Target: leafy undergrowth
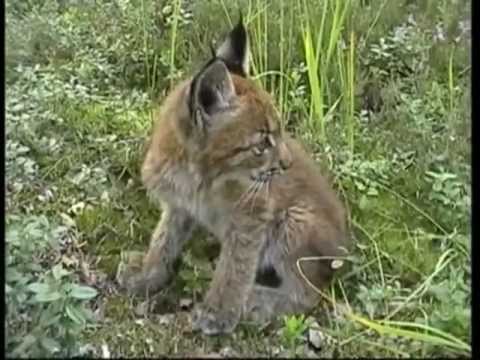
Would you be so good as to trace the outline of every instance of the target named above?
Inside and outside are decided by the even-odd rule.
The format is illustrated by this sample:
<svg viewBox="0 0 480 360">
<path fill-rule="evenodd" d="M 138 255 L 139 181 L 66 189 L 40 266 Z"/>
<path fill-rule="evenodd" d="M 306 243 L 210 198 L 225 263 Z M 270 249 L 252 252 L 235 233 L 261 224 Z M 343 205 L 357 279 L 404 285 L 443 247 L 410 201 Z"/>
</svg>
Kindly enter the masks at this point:
<svg viewBox="0 0 480 360">
<path fill-rule="evenodd" d="M 123 251 L 144 251 L 160 213 L 148 200 L 139 180 L 139 167 L 158 101 L 173 83 L 204 60 L 211 39 L 219 39 L 218 27 L 226 30 L 237 9 L 221 1 L 205 3 L 135 0 L 84 2 L 49 0 L 42 5 L 27 0 L 7 2 L 6 137 L 6 238 L 7 352 L 9 356 L 93 355 L 98 356 L 274 356 L 371 357 L 456 356 L 470 354 L 470 156 L 468 3 L 461 1 L 425 1 L 418 5 L 405 1 L 376 0 L 352 2 L 327 1 L 320 7 L 313 2 L 280 2 L 264 7 L 260 1 L 242 1 L 251 35 L 256 78 L 273 93 L 284 114 L 285 126 L 310 147 L 321 168 L 330 174 L 349 211 L 351 232 L 357 244 L 348 269 L 326 292 L 326 299 L 308 316 L 282 319 L 262 329 L 242 323 L 233 335 L 211 338 L 190 332 L 189 311 L 205 291 L 213 270 L 213 257 L 219 250 L 208 243 L 208 234 L 196 233 L 180 262 L 178 276 L 167 289 L 146 302 L 128 297 L 118 290 L 113 278 Z M 324 39 L 318 42 L 316 23 L 294 27 L 295 13 L 304 10 L 310 6 L 310 19 L 321 19 L 321 11 L 326 11 Z M 331 53 L 331 61 L 321 56 L 318 74 L 312 69 L 316 47 Z M 343 19 L 341 6 L 352 6 Z M 344 18 L 343 27 L 334 38 L 336 27 Z"/>
</svg>

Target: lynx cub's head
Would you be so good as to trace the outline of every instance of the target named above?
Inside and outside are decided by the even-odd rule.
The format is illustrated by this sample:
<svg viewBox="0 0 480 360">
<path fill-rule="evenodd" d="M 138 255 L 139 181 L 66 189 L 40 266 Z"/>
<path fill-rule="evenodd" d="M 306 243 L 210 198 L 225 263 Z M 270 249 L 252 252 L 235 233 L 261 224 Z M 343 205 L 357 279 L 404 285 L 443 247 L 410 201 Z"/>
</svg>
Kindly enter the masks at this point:
<svg viewBox="0 0 480 360">
<path fill-rule="evenodd" d="M 291 153 L 284 140 L 278 113 L 274 107 L 271 97 L 248 78 L 249 68 L 249 50 L 247 33 L 241 19 L 208 62 L 186 85 L 183 90 L 184 97 L 182 116 L 178 118 L 179 128 L 191 158 L 195 159 L 204 174 L 213 177 L 230 173 L 234 173 L 258 181 L 265 181 L 289 168 L 292 161 Z"/>
</svg>

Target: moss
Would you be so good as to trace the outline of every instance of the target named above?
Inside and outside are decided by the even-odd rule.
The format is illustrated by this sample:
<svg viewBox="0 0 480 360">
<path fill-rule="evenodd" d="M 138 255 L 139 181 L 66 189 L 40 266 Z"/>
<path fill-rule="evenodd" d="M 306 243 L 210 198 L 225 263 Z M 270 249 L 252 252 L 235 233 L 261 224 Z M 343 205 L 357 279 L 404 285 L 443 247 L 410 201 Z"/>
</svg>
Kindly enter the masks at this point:
<svg viewBox="0 0 480 360">
<path fill-rule="evenodd" d="M 99 266 L 109 274 L 113 274 L 120 258 L 120 254 L 122 250 L 143 250 L 147 247 L 150 236 L 158 219 L 154 214 L 153 209 L 149 208 L 148 204 L 140 207 L 140 201 L 137 197 L 137 203 L 132 201 L 124 203 L 130 205 L 126 212 L 114 204 L 99 205 L 85 210 L 77 216 L 76 222 L 78 229 L 83 235 L 83 239 L 87 242 L 88 250 L 90 251 L 100 259 Z"/>
</svg>

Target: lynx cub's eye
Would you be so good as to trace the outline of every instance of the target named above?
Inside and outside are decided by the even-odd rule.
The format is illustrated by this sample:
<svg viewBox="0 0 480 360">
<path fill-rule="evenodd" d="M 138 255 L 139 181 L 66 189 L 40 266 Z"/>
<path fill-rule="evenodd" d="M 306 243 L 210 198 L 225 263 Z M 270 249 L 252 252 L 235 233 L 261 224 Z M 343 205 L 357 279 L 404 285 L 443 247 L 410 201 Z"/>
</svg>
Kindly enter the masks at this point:
<svg viewBox="0 0 480 360">
<path fill-rule="evenodd" d="M 256 146 L 255 145 L 252 149 L 252 150 L 254 154 L 254 155 L 259 156 L 261 156 L 263 154 L 263 150 L 260 148 Z"/>
<path fill-rule="evenodd" d="M 271 136 L 265 136 L 261 142 L 252 148 L 253 152 L 256 156 L 260 156 L 264 154 L 268 149 L 269 147 L 273 146 L 274 142 L 272 140 Z"/>
</svg>

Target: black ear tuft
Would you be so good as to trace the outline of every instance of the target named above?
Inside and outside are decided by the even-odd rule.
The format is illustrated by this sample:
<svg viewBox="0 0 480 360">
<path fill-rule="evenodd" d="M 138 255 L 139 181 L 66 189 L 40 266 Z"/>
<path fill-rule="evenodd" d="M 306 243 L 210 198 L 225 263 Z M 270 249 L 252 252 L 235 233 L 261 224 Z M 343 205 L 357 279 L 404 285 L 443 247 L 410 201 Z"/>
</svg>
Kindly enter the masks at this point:
<svg viewBox="0 0 480 360">
<path fill-rule="evenodd" d="M 242 76 L 248 76 L 249 72 L 249 52 L 248 35 L 243 23 L 243 17 L 240 12 L 239 21 L 236 26 L 232 29 L 223 43 L 216 51 L 216 56 L 224 61 L 230 71 L 238 74 Z"/>
</svg>

